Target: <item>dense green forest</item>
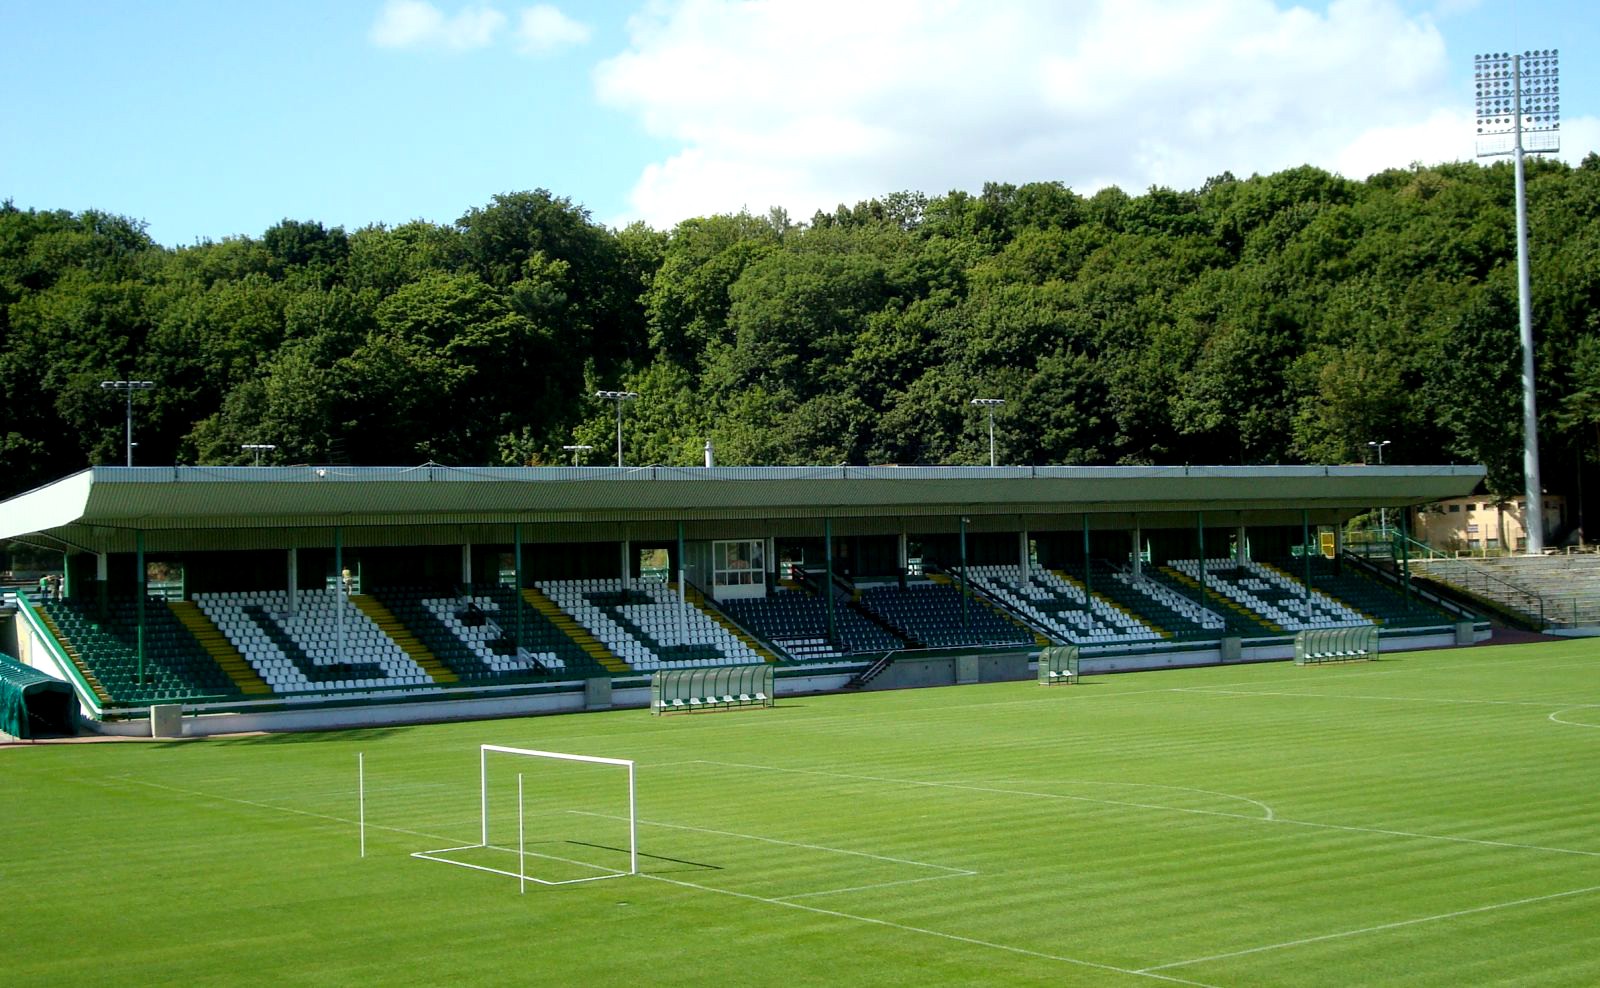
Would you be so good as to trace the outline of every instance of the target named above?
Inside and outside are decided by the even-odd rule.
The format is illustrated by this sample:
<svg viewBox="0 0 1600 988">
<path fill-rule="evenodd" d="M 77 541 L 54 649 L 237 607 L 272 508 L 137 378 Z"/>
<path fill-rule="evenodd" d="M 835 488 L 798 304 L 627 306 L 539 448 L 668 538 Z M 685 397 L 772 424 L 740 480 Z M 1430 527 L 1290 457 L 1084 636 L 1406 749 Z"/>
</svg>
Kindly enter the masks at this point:
<svg viewBox="0 0 1600 988">
<path fill-rule="evenodd" d="M 152 243 L 139 221 L 108 213 L 0 208 L 0 481 L 6 495 L 122 455 L 123 397 L 98 387 L 105 378 L 150 378 L 159 386 L 134 398 L 139 463 L 251 463 L 243 443 L 276 443 L 272 463 L 561 464 L 563 444 L 593 444 L 588 463 L 611 462 L 614 406 L 589 396 L 597 388 L 639 391 L 624 413 L 628 463 L 697 464 L 710 437 L 720 464 L 986 464 L 988 433 L 973 397 L 1005 398 L 995 421 L 1002 464 L 1359 463 L 1370 440 L 1388 439 L 1387 462 L 1484 462 L 1497 492 L 1521 488 L 1520 390 L 1512 168 L 1466 163 L 1392 170 L 1355 182 L 1309 166 L 1245 180 L 1222 174 L 1197 190 L 1079 195 L 1059 184 L 989 185 L 979 195 L 898 193 L 794 222 L 781 212 L 691 218 L 670 230 L 602 227 L 580 206 L 543 190 L 502 195 L 446 226 L 425 222 L 347 230 L 288 219 L 261 234 L 173 249 Z M 1569 492 L 1600 441 L 1600 156 L 1577 166 L 1530 161 L 1529 198 L 1545 484 Z"/>
</svg>

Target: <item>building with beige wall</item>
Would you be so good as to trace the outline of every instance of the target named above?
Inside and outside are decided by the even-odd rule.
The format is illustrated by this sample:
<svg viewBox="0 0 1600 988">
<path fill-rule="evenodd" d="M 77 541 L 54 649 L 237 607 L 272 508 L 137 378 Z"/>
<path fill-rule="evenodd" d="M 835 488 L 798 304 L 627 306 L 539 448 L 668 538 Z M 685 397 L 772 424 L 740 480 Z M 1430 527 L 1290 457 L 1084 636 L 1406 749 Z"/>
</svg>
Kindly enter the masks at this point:
<svg viewBox="0 0 1600 988">
<path fill-rule="evenodd" d="M 1449 552 L 1472 551 L 1526 551 L 1526 496 L 1497 500 L 1487 493 L 1443 500 L 1412 509 L 1412 532 L 1415 538 L 1439 550 Z M 1543 502 L 1545 535 L 1547 542 L 1566 528 L 1566 509 L 1564 496 L 1546 493 Z"/>
</svg>

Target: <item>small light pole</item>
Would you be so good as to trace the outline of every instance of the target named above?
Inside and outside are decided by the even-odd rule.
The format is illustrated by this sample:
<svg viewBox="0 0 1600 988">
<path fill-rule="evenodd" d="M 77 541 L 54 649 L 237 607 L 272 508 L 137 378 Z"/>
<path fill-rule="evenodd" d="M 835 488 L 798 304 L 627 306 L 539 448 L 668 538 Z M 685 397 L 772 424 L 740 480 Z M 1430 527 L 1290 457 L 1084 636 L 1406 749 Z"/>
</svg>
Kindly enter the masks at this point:
<svg viewBox="0 0 1600 988">
<path fill-rule="evenodd" d="M 1383 449 L 1393 441 L 1384 440 L 1382 441 L 1368 441 L 1366 445 L 1371 448 L 1376 450 L 1377 464 L 1383 466 Z M 1387 530 L 1386 507 L 1380 507 L 1380 530 L 1386 534 Z"/>
<path fill-rule="evenodd" d="M 599 390 L 594 393 L 594 397 L 615 402 L 616 406 L 616 435 L 617 467 L 623 467 L 622 422 L 622 408 L 624 403 L 638 399 L 639 393 L 626 391 Z"/>
<path fill-rule="evenodd" d="M 248 444 L 241 444 L 240 450 L 254 453 L 254 466 L 261 466 L 263 453 L 273 451 L 278 447 L 274 444 L 261 444 L 252 443 Z"/>
<path fill-rule="evenodd" d="M 563 445 L 562 450 L 573 453 L 573 464 L 575 467 L 579 465 L 579 455 L 585 452 L 592 451 L 594 446 L 586 444 L 575 444 L 571 445 Z"/>
<path fill-rule="evenodd" d="M 126 466 L 133 466 L 133 441 L 131 404 L 133 392 L 137 390 L 147 390 L 155 388 L 155 382 L 146 380 L 108 380 L 100 382 L 100 387 L 105 390 L 122 391 L 126 396 Z"/>
<path fill-rule="evenodd" d="M 1520 338 L 1522 351 L 1523 414 L 1527 549 L 1529 555 L 1543 554 L 1544 534 L 1535 388 L 1535 358 L 1532 325 L 1524 160 L 1525 152 L 1556 152 L 1560 145 L 1560 109 L 1558 49 L 1544 49 L 1519 54 L 1493 53 L 1474 56 L 1477 157 L 1512 154 L 1514 165 L 1516 234 L 1518 273 Z"/>
<path fill-rule="evenodd" d="M 987 411 L 989 439 L 990 467 L 997 466 L 994 427 L 994 408 L 1005 404 L 1005 399 L 989 398 L 975 398 L 970 401 L 971 405 L 984 407 Z"/>
</svg>

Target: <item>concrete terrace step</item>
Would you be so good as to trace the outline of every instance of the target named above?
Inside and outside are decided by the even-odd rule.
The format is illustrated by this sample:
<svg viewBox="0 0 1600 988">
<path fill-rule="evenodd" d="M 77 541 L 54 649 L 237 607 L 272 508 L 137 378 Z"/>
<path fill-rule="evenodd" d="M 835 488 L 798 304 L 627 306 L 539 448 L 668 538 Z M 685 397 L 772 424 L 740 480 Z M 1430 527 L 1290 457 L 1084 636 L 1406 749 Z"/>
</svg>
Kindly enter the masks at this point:
<svg viewBox="0 0 1600 988">
<path fill-rule="evenodd" d="M 375 598 L 366 594 L 353 594 L 348 599 L 404 652 L 414 660 L 435 683 L 446 684 L 459 681 L 459 677 L 447 667 L 384 605 Z"/>
<path fill-rule="evenodd" d="M 552 600 L 536 588 L 524 588 L 521 592 L 523 599 L 539 613 L 545 617 L 582 650 L 614 676 L 633 672 L 630 666 L 591 634 Z"/>
<path fill-rule="evenodd" d="M 240 691 L 247 696 L 269 695 L 273 691 L 237 649 L 193 601 L 168 600 L 168 608 L 182 625 L 189 631 Z"/>
</svg>

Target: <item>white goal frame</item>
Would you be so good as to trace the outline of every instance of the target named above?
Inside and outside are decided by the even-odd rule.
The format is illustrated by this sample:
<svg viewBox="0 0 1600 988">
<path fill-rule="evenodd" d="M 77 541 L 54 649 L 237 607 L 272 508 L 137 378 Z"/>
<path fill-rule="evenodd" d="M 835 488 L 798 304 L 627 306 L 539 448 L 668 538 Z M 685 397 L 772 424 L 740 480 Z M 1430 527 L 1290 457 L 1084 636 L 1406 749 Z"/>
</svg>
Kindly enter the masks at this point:
<svg viewBox="0 0 1600 988">
<path fill-rule="evenodd" d="M 480 746 L 480 843 L 412 853 L 414 857 L 517 878 L 521 887 L 528 882 L 546 886 L 569 885 L 638 874 L 638 865 L 635 763 L 631 760 L 486 744 Z M 526 860 L 528 856 L 524 843 L 522 775 L 518 773 L 518 847 L 511 849 L 489 844 L 489 809 L 487 775 L 487 757 L 491 752 L 530 757 L 622 767 L 627 769 L 629 869 L 624 871 L 560 859 L 566 863 L 601 870 L 601 874 L 561 880 L 544 879 L 527 874 Z M 517 870 L 513 871 L 457 860 L 446 855 L 481 848 L 517 851 Z M 551 857 L 536 853 L 533 857 Z"/>
</svg>

